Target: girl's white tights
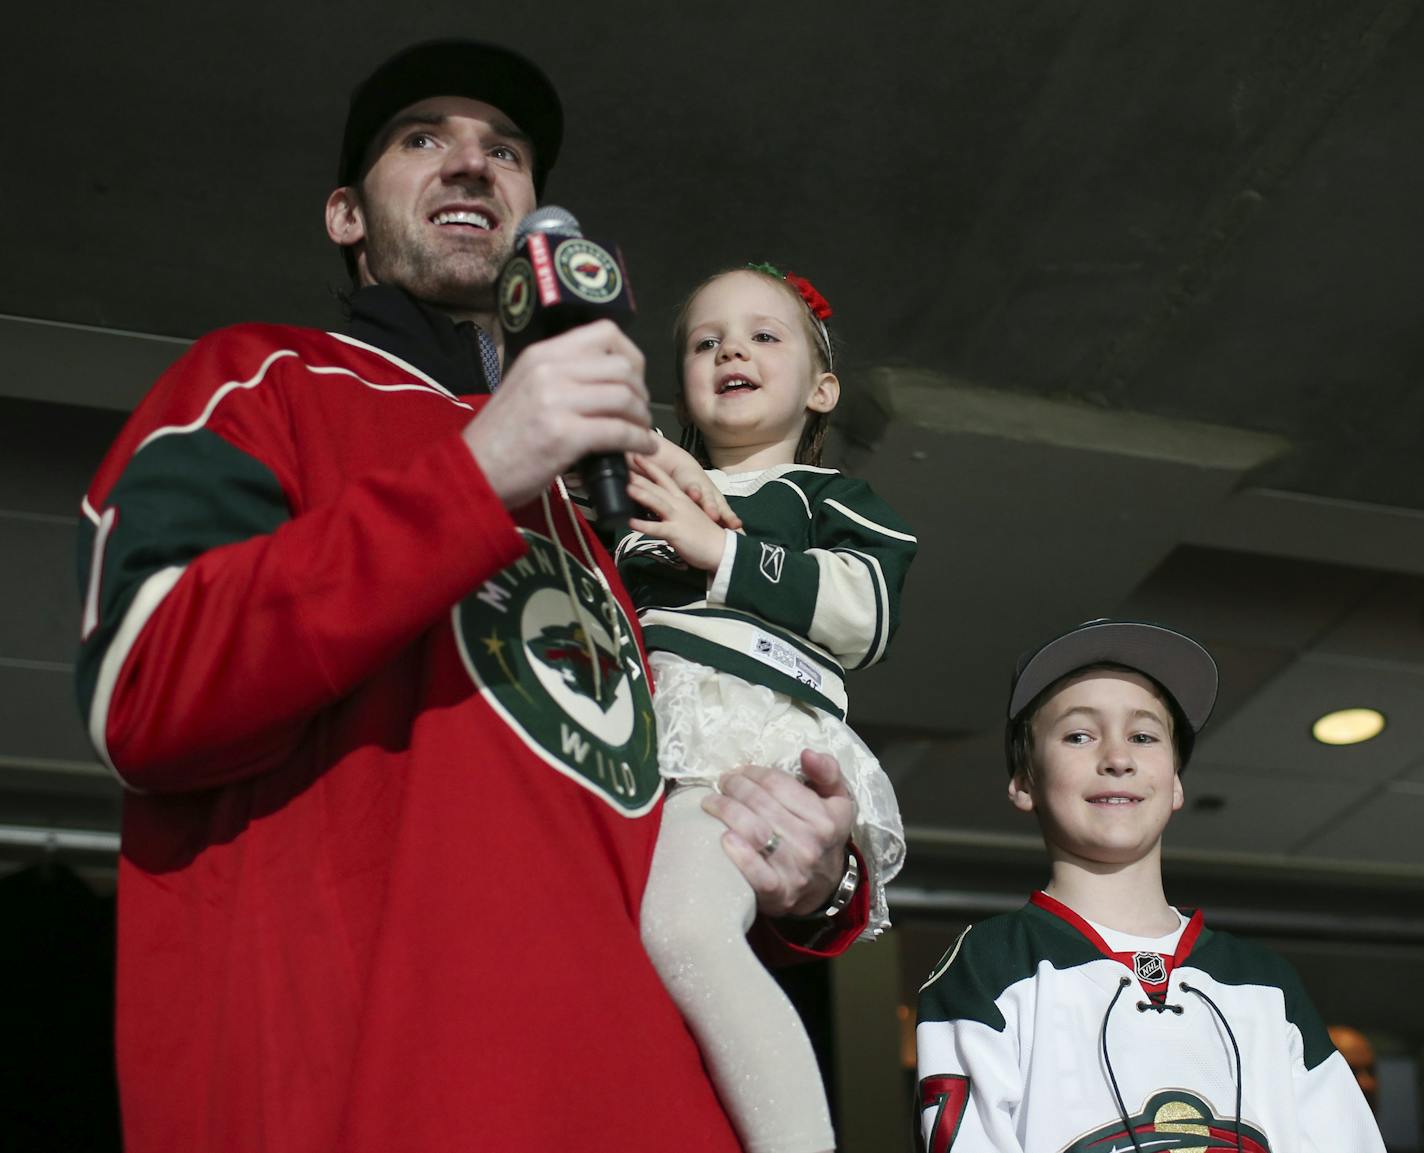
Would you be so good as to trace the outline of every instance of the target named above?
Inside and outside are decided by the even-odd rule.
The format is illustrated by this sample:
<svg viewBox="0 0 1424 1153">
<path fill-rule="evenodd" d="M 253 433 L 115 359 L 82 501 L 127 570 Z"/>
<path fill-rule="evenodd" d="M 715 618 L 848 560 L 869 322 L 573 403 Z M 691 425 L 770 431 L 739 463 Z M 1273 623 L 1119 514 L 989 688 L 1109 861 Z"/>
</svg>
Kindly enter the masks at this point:
<svg viewBox="0 0 1424 1153">
<path fill-rule="evenodd" d="M 726 826 L 700 808 L 709 787 L 694 785 L 674 788 L 668 796 L 641 913 L 643 942 L 665 985 L 696 1038 L 713 1081 L 746 1153 L 827 1153 L 835 1148 L 828 1106 L 813 1050 L 795 1010 L 746 942 L 745 935 L 755 916 L 755 893 L 720 845 Z"/>
</svg>

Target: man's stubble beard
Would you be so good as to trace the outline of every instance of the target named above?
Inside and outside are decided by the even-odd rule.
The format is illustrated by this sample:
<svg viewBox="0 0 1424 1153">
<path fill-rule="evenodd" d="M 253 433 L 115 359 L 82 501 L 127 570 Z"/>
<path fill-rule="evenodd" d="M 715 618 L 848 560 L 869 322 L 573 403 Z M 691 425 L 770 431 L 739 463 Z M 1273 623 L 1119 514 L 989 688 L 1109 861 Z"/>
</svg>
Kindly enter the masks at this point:
<svg viewBox="0 0 1424 1153">
<path fill-rule="evenodd" d="M 509 238 L 503 230 L 496 234 L 500 242 L 496 247 L 468 248 L 450 246 L 440 251 L 406 221 L 391 218 L 366 206 L 365 256 L 367 272 L 376 283 L 400 287 L 423 302 L 440 308 L 463 311 L 490 312 L 495 308 L 495 284 L 510 252 Z"/>
</svg>

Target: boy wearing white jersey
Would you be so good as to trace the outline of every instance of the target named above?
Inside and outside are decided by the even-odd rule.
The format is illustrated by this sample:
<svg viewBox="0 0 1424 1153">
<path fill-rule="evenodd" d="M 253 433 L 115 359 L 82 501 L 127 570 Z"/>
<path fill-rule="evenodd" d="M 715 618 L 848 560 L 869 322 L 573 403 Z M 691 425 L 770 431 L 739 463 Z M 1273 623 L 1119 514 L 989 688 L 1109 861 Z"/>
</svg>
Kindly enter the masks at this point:
<svg viewBox="0 0 1424 1153">
<path fill-rule="evenodd" d="M 1023 909 L 967 928 L 921 989 L 917 1030 L 920 1126 L 928 1153 L 1169 1153 L 1384 1152 L 1383 1142 L 1358 1086 L 1288 963 L 1265 948 L 1206 928 L 1200 911 L 1181 911 L 1167 903 L 1161 878 L 1161 842 L 1167 821 L 1183 804 L 1181 773 L 1216 699 L 1217 671 L 1211 656 L 1192 639 L 1157 625 L 1099 620 L 1080 626 L 1019 660 L 1010 694 L 1007 739 L 1010 803 L 1038 819 L 1051 862 L 1051 880 Z"/>
</svg>

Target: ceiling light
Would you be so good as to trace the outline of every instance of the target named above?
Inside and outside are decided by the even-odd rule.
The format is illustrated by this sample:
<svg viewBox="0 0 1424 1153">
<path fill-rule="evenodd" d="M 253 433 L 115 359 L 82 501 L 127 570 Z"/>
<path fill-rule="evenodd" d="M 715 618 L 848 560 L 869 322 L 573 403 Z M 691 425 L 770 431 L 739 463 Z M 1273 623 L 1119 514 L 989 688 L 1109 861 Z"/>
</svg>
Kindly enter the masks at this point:
<svg viewBox="0 0 1424 1153">
<path fill-rule="evenodd" d="M 1316 740 L 1324 744 L 1337 746 L 1356 744 L 1372 739 L 1384 729 L 1386 722 L 1384 715 L 1376 710 L 1368 708 L 1350 708 L 1332 712 L 1320 717 L 1312 726 L 1312 734 Z"/>
</svg>

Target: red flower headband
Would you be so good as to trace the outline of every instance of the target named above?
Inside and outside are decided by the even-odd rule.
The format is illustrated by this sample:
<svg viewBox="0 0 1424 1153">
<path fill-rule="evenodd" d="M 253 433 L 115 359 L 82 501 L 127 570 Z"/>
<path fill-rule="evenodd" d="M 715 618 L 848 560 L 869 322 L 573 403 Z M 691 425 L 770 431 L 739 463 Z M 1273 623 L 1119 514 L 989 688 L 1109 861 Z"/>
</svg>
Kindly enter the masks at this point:
<svg viewBox="0 0 1424 1153">
<path fill-rule="evenodd" d="M 793 273 L 786 273 L 783 279 L 797 290 L 814 316 L 823 322 L 831 317 L 832 313 L 831 307 L 822 294 L 805 278 Z"/>
<path fill-rule="evenodd" d="M 832 316 L 831 306 L 822 294 L 805 278 L 793 273 L 784 273 L 772 264 L 764 263 L 748 263 L 747 268 L 782 280 L 796 291 L 810 312 L 813 319 L 813 327 L 820 340 L 828 368 L 833 367 L 834 351 L 825 321 Z"/>
<path fill-rule="evenodd" d="M 760 271 L 784 281 L 797 291 L 814 317 L 823 322 L 829 319 L 833 314 L 832 309 L 825 297 L 805 278 L 795 273 L 783 272 L 770 263 L 750 263 L 746 266 L 752 270 Z"/>
</svg>

